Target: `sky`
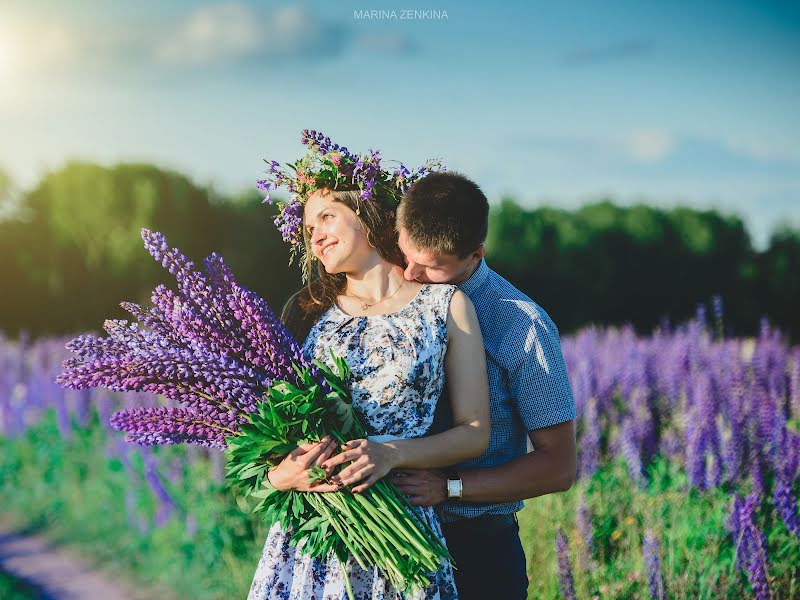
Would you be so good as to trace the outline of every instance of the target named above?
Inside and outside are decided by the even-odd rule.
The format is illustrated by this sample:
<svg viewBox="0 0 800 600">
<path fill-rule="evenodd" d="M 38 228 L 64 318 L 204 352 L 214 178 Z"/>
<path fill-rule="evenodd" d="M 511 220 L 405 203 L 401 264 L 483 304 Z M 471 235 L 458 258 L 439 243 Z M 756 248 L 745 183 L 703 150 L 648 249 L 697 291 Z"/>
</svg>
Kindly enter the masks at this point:
<svg viewBox="0 0 800 600">
<path fill-rule="evenodd" d="M 146 161 L 187 173 L 197 182 L 227 193 L 253 188 L 262 171 L 262 158 L 290 161 L 301 155 L 300 130 L 316 128 L 355 152 L 379 147 L 384 157 L 416 165 L 433 156 L 477 181 L 493 203 L 508 195 L 527 207 L 547 205 L 571 208 L 607 197 L 621 204 L 687 205 L 701 209 L 713 208 L 742 216 L 760 248 L 777 225 L 800 226 L 800 4 L 789 2 L 620 2 L 489 2 L 420 0 L 269 2 L 208 2 L 0 0 L 0 165 L 22 190 L 31 188 L 46 173 L 75 158 L 109 165 L 123 161 Z"/>
</svg>

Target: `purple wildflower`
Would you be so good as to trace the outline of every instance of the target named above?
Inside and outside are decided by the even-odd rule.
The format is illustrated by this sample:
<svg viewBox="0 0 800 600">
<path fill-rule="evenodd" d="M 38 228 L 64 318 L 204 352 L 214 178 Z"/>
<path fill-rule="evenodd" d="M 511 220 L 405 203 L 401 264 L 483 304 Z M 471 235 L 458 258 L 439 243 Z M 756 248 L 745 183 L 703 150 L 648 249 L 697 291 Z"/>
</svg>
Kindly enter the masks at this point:
<svg viewBox="0 0 800 600">
<path fill-rule="evenodd" d="M 275 224 L 279 229 L 285 242 L 296 244 L 302 244 L 303 206 L 297 198 L 293 197 L 289 204 L 285 205 L 279 215 L 274 221 Z"/>
<path fill-rule="evenodd" d="M 178 403 L 180 407 L 131 408 L 115 413 L 110 420 L 113 427 L 127 432 L 127 440 L 146 445 L 188 442 L 218 448 L 225 448 L 225 437 L 235 435 L 274 380 L 296 381 L 294 366 L 310 367 L 299 346 L 265 302 L 252 292 L 238 285 L 220 256 L 213 254 L 205 260 L 206 274 L 197 271 L 192 263 L 176 249 L 170 249 L 163 235 L 143 230 L 142 237 L 148 250 L 178 281 L 177 292 L 158 285 L 152 295 L 154 307 L 146 309 L 134 303 L 123 303 L 123 307 L 140 321 L 108 320 L 103 325 L 109 337 L 79 336 L 66 345 L 76 355 L 65 362 L 56 382 L 67 388 L 80 389 L 104 387 L 113 391 L 130 391 L 161 395 Z M 312 377 L 319 377 L 316 368 L 311 368 Z"/>
<path fill-rule="evenodd" d="M 800 436 L 788 430 L 784 427 L 780 433 L 778 445 L 779 453 L 778 464 L 775 475 L 773 503 L 778 513 L 789 531 L 800 539 L 800 515 L 798 515 L 798 506 L 793 490 L 793 482 L 795 478 L 800 458 Z"/>
<path fill-rule="evenodd" d="M 734 541 L 737 554 L 737 564 L 744 570 L 753 589 L 754 595 L 758 600 L 768 600 L 770 595 L 767 572 L 766 538 L 755 522 L 755 512 L 758 507 L 759 499 L 758 494 L 750 493 L 743 503 L 734 501 L 734 512 L 738 509 L 738 513 L 733 519 L 735 536 Z"/>
<path fill-rule="evenodd" d="M 620 448 L 623 456 L 627 464 L 629 473 L 631 477 L 640 487 L 644 487 L 646 480 L 644 476 L 639 447 L 635 435 L 632 419 L 629 417 L 623 422 L 620 443 Z"/>
<path fill-rule="evenodd" d="M 643 551 L 648 580 L 648 585 L 651 599 L 656 600 L 664 600 L 665 596 L 665 592 L 661 570 L 659 552 L 659 544 L 657 538 L 652 530 L 646 530 L 643 541 Z"/>
<path fill-rule="evenodd" d="M 576 597 L 574 588 L 574 584 L 570 562 L 570 557 L 568 541 L 561 528 L 559 528 L 556 537 L 556 549 L 560 587 L 563 597 L 567 600 L 575 600 Z"/>
<path fill-rule="evenodd" d="M 577 507 L 576 524 L 579 534 L 583 542 L 583 560 L 584 568 L 588 569 L 590 565 L 594 547 L 592 518 L 586 502 L 585 494 L 581 491 Z"/>
</svg>

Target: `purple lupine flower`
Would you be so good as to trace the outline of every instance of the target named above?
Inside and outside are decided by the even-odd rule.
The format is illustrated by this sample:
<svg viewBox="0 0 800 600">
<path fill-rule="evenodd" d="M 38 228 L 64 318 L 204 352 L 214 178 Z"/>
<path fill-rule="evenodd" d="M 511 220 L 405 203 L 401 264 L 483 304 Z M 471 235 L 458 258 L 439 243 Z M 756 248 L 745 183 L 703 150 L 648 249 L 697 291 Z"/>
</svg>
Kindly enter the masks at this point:
<svg viewBox="0 0 800 600">
<path fill-rule="evenodd" d="M 800 515 L 798 515 L 798 508 L 797 501 L 794 495 L 791 483 L 785 479 L 777 479 L 775 485 L 773 501 L 777 511 L 780 515 L 788 530 L 800 539 Z"/>
<path fill-rule="evenodd" d="M 588 508 L 583 490 L 581 490 L 577 507 L 576 524 L 579 534 L 583 542 L 583 560 L 584 568 L 588 569 L 590 564 L 594 546 L 592 518 Z"/>
<path fill-rule="evenodd" d="M 727 410 L 730 434 L 724 441 L 723 459 L 725 467 L 725 479 L 732 483 L 739 481 L 742 473 L 742 467 L 747 446 L 745 426 L 745 415 L 742 407 L 743 395 L 743 375 L 740 369 L 730 368 L 728 372 L 728 391 L 725 397 L 725 405 Z"/>
<path fill-rule="evenodd" d="M 584 432 L 579 442 L 580 458 L 580 478 L 585 479 L 590 478 L 598 468 L 600 456 L 601 431 L 596 398 L 592 396 L 588 398 L 583 416 Z"/>
<path fill-rule="evenodd" d="M 712 311 L 717 338 L 722 339 L 724 335 L 723 312 L 723 298 L 718 294 L 712 297 Z"/>
<path fill-rule="evenodd" d="M 775 476 L 773 503 L 778 513 L 789 531 L 800 539 L 800 517 L 797 502 L 793 490 L 793 482 L 797 473 L 798 463 L 800 459 L 800 436 L 783 427 L 779 435 L 778 448 L 778 461 Z"/>
<path fill-rule="evenodd" d="M 743 569 L 744 565 L 740 563 L 738 549 L 741 542 L 740 536 L 742 535 L 742 531 L 740 519 L 743 504 L 743 500 L 739 494 L 734 494 L 732 499 L 731 510 L 728 520 L 726 522 L 726 527 L 731 533 L 734 543 L 735 548 L 737 548 L 737 566 Z"/>
<path fill-rule="evenodd" d="M 148 448 L 142 448 L 145 468 L 145 478 L 155 498 L 158 506 L 154 523 L 157 528 L 163 527 L 169 520 L 171 516 L 176 510 L 177 506 L 172 496 L 166 488 L 158 471 L 158 462 L 152 451 Z"/>
<path fill-rule="evenodd" d="M 632 418 L 628 417 L 623 421 L 620 442 L 620 449 L 628 467 L 628 471 L 633 481 L 637 483 L 640 487 L 644 487 L 646 483 L 639 449 L 635 434 L 633 422 Z"/>
<path fill-rule="evenodd" d="M 752 456 L 749 462 L 750 469 L 749 470 L 752 487 L 754 493 L 759 496 L 764 495 L 766 491 L 766 486 L 764 468 L 761 458 L 757 456 Z"/>
<path fill-rule="evenodd" d="M 576 597 L 574 588 L 574 584 L 570 561 L 570 557 L 568 541 L 561 528 L 559 528 L 556 535 L 556 549 L 559 581 L 562 594 L 565 600 L 575 600 Z"/>
<path fill-rule="evenodd" d="M 55 406 L 57 425 L 59 432 L 61 438 L 66 441 L 72 439 L 72 427 L 69 412 L 63 395 L 56 396 Z"/>
<path fill-rule="evenodd" d="M 734 501 L 734 510 L 738 509 L 738 514 L 731 520 L 735 522 L 734 529 L 736 533 L 735 541 L 737 556 L 737 563 L 746 573 L 756 598 L 760 600 L 769 600 L 770 594 L 767 572 L 768 563 L 765 537 L 755 522 L 755 512 L 759 504 L 759 495 L 752 493 L 747 496 L 744 503 Z"/>
<path fill-rule="evenodd" d="M 664 585 L 661 570 L 659 552 L 659 544 L 657 538 L 652 530 L 646 530 L 643 541 L 643 551 L 648 581 L 648 586 L 651 599 L 656 600 L 664 600 L 665 596 Z"/>
<path fill-rule="evenodd" d="M 795 418 L 800 418 L 800 347 L 795 347 L 791 354 L 787 355 L 788 362 L 787 369 L 788 374 L 787 381 L 788 405 L 788 414 Z"/>
<path fill-rule="evenodd" d="M 707 458 L 706 454 L 708 446 L 708 427 L 709 413 L 713 407 L 711 398 L 709 381 L 707 375 L 695 371 L 690 375 L 691 383 L 688 389 L 686 440 L 686 468 L 689 479 L 692 486 L 704 489 L 706 485 Z"/>
<path fill-rule="evenodd" d="M 222 449 L 227 447 L 224 437 L 236 434 L 236 430 L 197 415 L 186 409 L 170 407 L 152 407 L 148 408 L 125 409 L 117 412 L 111 417 L 111 424 L 115 429 L 126 432 L 125 440 L 142 445 L 190 443 Z"/>
<path fill-rule="evenodd" d="M 205 275 L 195 269 L 194 264 L 175 248 L 170 249 L 163 234 L 142 230 L 142 237 L 149 253 L 174 275 L 178 283 L 177 292 L 158 285 L 152 295 L 153 307 L 146 309 L 132 302 L 121 305 L 140 321 L 108 320 L 103 325 L 109 337 L 79 336 L 66 345 L 77 356 L 65 361 L 57 382 L 66 388 L 81 389 L 103 387 L 113 391 L 137 392 L 160 395 L 179 405 L 124 409 L 109 417 L 112 428 L 126 431 L 126 440 L 144 445 L 190 442 L 199 445 L 224 449 L 226 436 L 235 436 L 275 380 L 298 381 L 294 367 L 309 368 L 313 379 L 324 380 L 316 367 L 308 363 L 299 345 L 262 299 L 236 282 L 220 256 L 213 254 L 204 261 Z M 327 391 L 327 383 L 319 381 Z"/>
</svg>

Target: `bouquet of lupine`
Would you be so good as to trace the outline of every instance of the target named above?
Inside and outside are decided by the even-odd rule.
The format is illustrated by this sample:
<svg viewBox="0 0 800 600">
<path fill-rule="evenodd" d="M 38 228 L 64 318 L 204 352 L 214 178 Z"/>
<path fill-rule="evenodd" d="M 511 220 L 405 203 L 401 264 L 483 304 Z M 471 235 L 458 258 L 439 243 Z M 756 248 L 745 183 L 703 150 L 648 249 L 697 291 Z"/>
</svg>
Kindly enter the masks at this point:
<svg viewBox="0 0 800 600">
<path fill-rule="evenodd" d="M 349 369 L 343 360 L 333 356 L 335 371 L 319 361 L 310 361 L 267 304 L 253 292 L 238 284 L 221 257 L 215 253 L 205 259 L 203 273 L 176 248 L 170 249 L 163 234 L 141 230 L 146 248 L 177 280 L 177 291 L 159 284 L 152 293 L 151 308 L 124 301 L 121 305 L 135 320 L 107 320 L 103 326 L 109 337 L 81 335 L 66 345 L 75 356 L 67 360 L 57 383 L 72 388 L 105 387 L 114 391 L 146 391 L 177 401 L 180 406 L 126 409 L 112 415 L 111 426 L 126 433 L 125 440 L 145 445 L 191 443 L 227 450 L 227 480 L 246 497 L 258 500 L 253 512 L 262 513 L 270 526 L 277 521 L 293 532 L 292 542 L 310 556 L 324 557 L 332 550 L 343 566 L 350 556 L 363 568 L 378 567 L 397 589 L 425 587 L 431 574 L 450 558 L 445 547 L 392 484 L 383 479 L 364 493 L 354 494 L 347 489 L 327 493 L 275 491 L 265 482 L 267 471 L 301 443 L 319 441 L 329 434 L 341 442 L 365 437 L 365 432 L 353 408 L 347 385 Z M 312 472 L 312 479 L 326 480 L 326 473 L 320 467 Z"/>
</svg>

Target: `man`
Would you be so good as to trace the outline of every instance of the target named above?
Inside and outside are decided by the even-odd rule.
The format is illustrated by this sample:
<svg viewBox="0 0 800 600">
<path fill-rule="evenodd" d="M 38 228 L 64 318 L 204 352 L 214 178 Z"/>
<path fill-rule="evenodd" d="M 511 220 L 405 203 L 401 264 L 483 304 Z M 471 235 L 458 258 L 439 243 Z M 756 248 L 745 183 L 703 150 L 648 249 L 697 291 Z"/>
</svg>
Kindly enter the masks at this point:
<svg viewBox="0 0 800 600">
<path fill-rule="evenodd" d="M 541 307 L 488 267 L 484 259 L 484 245 L 488 229 L 488 200 L 477 185 L 462 175 L 449 172 L 427 175 L 410 189 L 398 208 L 397 225 L 400 246 L 408 263 L 404 276 L 411 281 L 458 284 L 474 303 L 484 340 L 490 388 L 491 442 L 485 455 L 447 470 L 404 470 L 393 473 L 393 481 L 417 506 L 439 505 L 446 540 L 456 566 L 456 580 L 461 600 L 479 599 L 518 600 L 526 599 L 528 579 L 515 513 L 523 507 L 522 500 L 569 489 L 576 476 L 575 409 L 556 326 Z M 528 440 L 534 450 L 528 454 Z M 438 422 L 447 418 L 437 415 Z"/>
</svg>

